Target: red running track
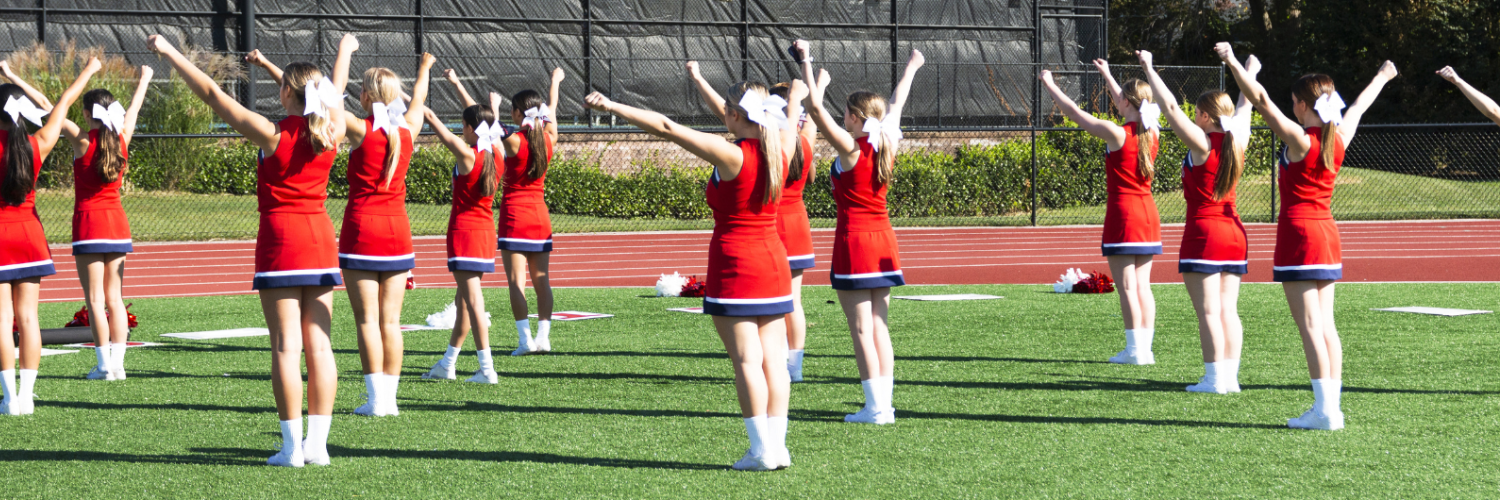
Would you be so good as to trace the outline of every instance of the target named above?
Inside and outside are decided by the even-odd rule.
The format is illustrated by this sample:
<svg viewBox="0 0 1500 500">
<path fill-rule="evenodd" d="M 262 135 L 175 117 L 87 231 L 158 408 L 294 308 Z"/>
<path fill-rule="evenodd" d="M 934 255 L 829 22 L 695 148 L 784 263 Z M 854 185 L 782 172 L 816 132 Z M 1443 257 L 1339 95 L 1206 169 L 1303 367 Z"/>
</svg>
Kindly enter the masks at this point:
<svg viewBox="0 0 1500 500">
<path fill-rule="evenodd" d="M 1051 284 L 1067 267 L 1108 271 L 1106 262 L 1099 252 L 1099 226 L 897 228 L 903 268 L 909 284 Z M 1340 222 L 1346 281 L 1387 282 L 1395 281 L 1500 282 L 1500 220 L 1452 220 L 1448 221 Z M 708 232 L 567 234 L 556 236 L 551 264 L 554 287 L 651 287 L 660 273 L 702 274 L 706 271 Z M 196 296 L 252 293 L 253 241 L 178 243 L 139 243 L 129 258 L 124 293 L 127 298 Z M 419 287 L 452 287 L 442 237 L 416 238 L 416 279 Z M 42 301 L 50 302 L 83 300 L 68 246 L 53 247 L 59 273 L 43 281 Z M 1246 282 L 1270 282 L 1275 224 L 1248 224 L 1251 266 Z M 1181 282 L 1175 265 L 1183 225 L 1164 226 L 1165 253 L 1154 261 L 1154 282 Z M 806 284 L 828 285 L 832 230 L 814 230 L 813 237 L 818 266 L 806 273 Z M 485 286 L 505 287 L 503 272 L 485 275 Z"/>
</svg>

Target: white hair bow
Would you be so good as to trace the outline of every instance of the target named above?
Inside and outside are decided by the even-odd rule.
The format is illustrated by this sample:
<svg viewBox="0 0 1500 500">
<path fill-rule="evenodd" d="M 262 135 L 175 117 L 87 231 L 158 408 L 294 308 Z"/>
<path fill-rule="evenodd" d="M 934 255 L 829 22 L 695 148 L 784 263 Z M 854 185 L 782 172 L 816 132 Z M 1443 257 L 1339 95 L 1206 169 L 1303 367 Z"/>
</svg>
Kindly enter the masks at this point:
<svg viewBox="0 0 1500 500">
<path fill-rule="evenodd" d="M 545 122 L 552 121 L 550 110 L 546 104 L 541 104 L 525 111 L 522 125 L 536 128 L 544 126 Z"/>
<path fill-rule="evenodd" d="M 1161 108 L 1156 102 L 1144 102 L 1139 107 L 1139 111 L 1141 123 L 1144 128 L 1150 130 L 1154 129 L 1159 130 L 1160 124 Z"/>
<path fill-rule="evenodd" d="M 342 102 L 344 95 L 337 90 L 329 78 L 324 77 L 320 80 L 309 79 L 306 84 L 304 97 L 305 105 L 304 115 L 315 114 L 326 119 L 330 118 L 329 110 Z"/>
<path fill-rule="evenodd" d="M 756 94 L 747 92 L 738 103 L 740 108 L 745 109 L 748 120 L 759 125 L 775 129 L 785 129 L 789 128 L 784 109 L 788 104 L 786 100 L 776 95 L 771 95 L 763 99 L 758 98 Z"/>
<path fill-rule="evenodd" d="M 867 134 L 867 140 L 875 152 L 879 152 L 879 137 L 883 135 L 887 137 L 893 144 L 903 138 L 899 123 L 899 116 L 891 115 L 882 120 L 871 118 L 867 118 L 861 130 Z"/>
<path fill-rule="evenodd" d="M 1238 118 L 1233 115 L 1223 115 L 1219 117 L 1219 123 L 1221 127 L 1225 132 L 1234 136 L 1234 137 L 1248 140 L 1251 133 L 1251 121 L 1248 115 L 1242 118 Z"/>
<path fill-rule="evenodd" d="M 37 107 L 29 98 L 12 96 L 7 101 L 4 107 L 4 111 L 10 115 L 12 123 L 20 125 L 20 117 L 24 117 L 28 120 L 39 126 L 43 125 L 42 118 L 47 115 L 47 112 Z"/>
<path fill-rule="evenodd" d="M 106 107 L 97 103 L 95 103 L 91 112 L 94 119 L 99 120 L 109 129 L 119 134 L 123 128 L 126 113 L 124 107 L 117 101 Z"/>
<path fill-rule="evenodd" d="M 410 128 L 404 116 L 407 110 L 406 106 L 402 101 L 398 100 L 390 104 L 377 102 L 372 104 L 372 119 L 373 127 L 375 131 L 385 130 L 390 131 L 395 131 L 401 128 Z"/>
<path fill-rule="evenodd" d="M 496 120 L 493 124 L 482 122 L 474 130 L 477 137 L 476 144 L 476 149 L 482 151 L 487 150 L 498 155 L 503 154 L 500 149 L 494 147 L 503 137 L 505 130 L 503 126 Z"/>
<path fill-rule="evenodd" d="M 1324 122 L 1336 125 L 1342 124 L 1342 117 L 1340 111 L 1346 107 L 1345 103 L 1341 98 L 1337 91 L 1320 95 L 1313 108 L 1318 112 L 1320 119 Z"/>
</svg>

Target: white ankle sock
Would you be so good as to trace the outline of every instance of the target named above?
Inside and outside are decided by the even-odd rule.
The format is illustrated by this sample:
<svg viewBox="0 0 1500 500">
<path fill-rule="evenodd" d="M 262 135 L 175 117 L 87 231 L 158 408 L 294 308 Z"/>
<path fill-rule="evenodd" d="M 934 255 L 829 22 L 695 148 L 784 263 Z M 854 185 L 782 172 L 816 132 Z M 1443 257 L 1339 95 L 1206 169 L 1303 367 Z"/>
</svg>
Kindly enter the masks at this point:
<svg viewBox="0 0 1500 500">
<path fill-rule="evenodd" d="M 1341 380 L 1325 378 L 1312 380 L 1312 385 L 1315 396 L 1314 410 L 1325 415 L 1332 415 L 1340 412 Z"/>
<path fill-rule="evenodd" d="M 1237 384 L 1240 360 L 1236 359 L 1227 359 L 1218 362 L 1219 368 L 1219 379 L 1228 383 Z"/>
<path fill-rule="evenodd" d="M 529 319 L 524 319 L 520 320 L 516 320 L 515 322 L 518 333 L 518 337 L 523 344 L 527 343 L 531 340 L 530 321 Z"/>
<path fill-rule="evenodd" d="M 106 369 L 107 370 L 111 365 L 113 358 L 111 354 L 111 345 L 107 343 L 103 344 L 97 345 L 95 349 L 96 353 L 97 367 Z"/>
<path fill-rule="evenodd" d="M 1154 328 L 1142 328 L 1140 329 L 1135 329 L 1135 346 L 1138 352 L 1151 352 L 1154 336 Z"/>
<path fill-rule="evenodd" d="M 380 381 L 381 374 L 377 373 L 372 374 L 366 374 L 363 376 L 366 388 L 366 393 L 367 401 L 373 404 L 378 400 L 379 396 L 382 392 L 380 387 L 381 379 Z"/>
<path fill-rule="evenodd" d="M 491 350 L 487 349 L 481 349 L 476 351 L 479 363 L 480 371 L 488 372 L 494 370 L 493 360 Z"/>
<path fill-rule="evenodd" d="M 765 438 L 770 435 L 766 416 L 761 415 L 743 419 L 747 430 L 747 434 L 750 442 L 750 453 L 754 456 L 764 456 L 767 450 Z"/>
<path fill-rule="evenodd" d="M 113 359 L 111 365 L 114 369 L 123 369 L 123 361 L 127 348 L 127 343 L 114 343 L 111 347 L 111 355 Z"/>
<path fill-rule="evenodd" d="M 16 369 L 0 371 L 0 391 L 3 391 L 3 399 L 9 400 L 16 395 Z"/>
<path fill-rule="evenodd" d="M 453 367 L 456 363 L 458 357 L 460 353 L 461 349 L 460 347 L 448 346 L 446 351 L 440 361 L 440 364 L 445 367 Z"/>
<path fill-rule="evenodd" d="M 788 426 L 789 420 L 787 416 L 770 416 L 766 417 L 769 434 L 769 444 L 776 449 L 785 449 Z"/>
<path fill-rule="evenodd" d="M 382 378 L 384 378 L 386 383 L 385 390 L 385 395 L 389 402 L 393 404 L 395 403 L 399 385 L 400 375 L 381 374 Z"/>
<path fill-rule="evenodd" d="M 1137 347 L 1137 334 L 1135 329 L 1125 329 L 1126 345 L 1125 351 L 1131 352 Z"/>
<path fill-rule="evenodd" d="M 879 383 L 877 387 L 877 400 L 879 403 L 878 410 L 888 410 L 893 409 L 893 404 L 892 400 L 893 394 L 894 380 L 893 376 L 875 378 Z"/>
<path fill-rule="evenodd" d="M 537 325 L 537 330 L 536 339 L 544 339 L 548 337 L 550 333 L 551 319 L 543 320 L 539 319 Z"/>
<path fill-rule="evenodd" d="M 875 379 L 861 380 L 862 389 L 863 389 L 865 400 L 865 408 L 868 408 L 872 410 L 879 410 L 877 393 L 880 392 L 875 388 L 878 383 Z"/>
<path fill-rule="evenodd" d="M 19 379 L 19 383 L 17 395 L 25 398 L 34 396 L 34 388 L 38 370 L 18 369 Z"/>
<path fill-rule="evenodd" d="M 331 425 L 332 415 L 307 415 L 307 430 L 306 435 L 307 441 L 307 445 L 316 450 L 325 449 Z"/>
<path fill-rule="evenodd" d="M 1205 381 L 1211 383 L 1215 383 L 1219 378 L 1220 369 L 1222 362 L 1205 362 Z"/>
<path fill-rule="evenodd" d="M 802 363 L 805 352 L 805 349 L 788 349 L 789 365 L 800 367 Z"/>
<path fill-rule="evenodd" d="M 281 430 L 283 439 L 282 449 L 285 450 L 291 449 L 295 450 L 302 446 L 302 418 L 295 418 L 293 419 L 280 421 Z"/>
</svg>

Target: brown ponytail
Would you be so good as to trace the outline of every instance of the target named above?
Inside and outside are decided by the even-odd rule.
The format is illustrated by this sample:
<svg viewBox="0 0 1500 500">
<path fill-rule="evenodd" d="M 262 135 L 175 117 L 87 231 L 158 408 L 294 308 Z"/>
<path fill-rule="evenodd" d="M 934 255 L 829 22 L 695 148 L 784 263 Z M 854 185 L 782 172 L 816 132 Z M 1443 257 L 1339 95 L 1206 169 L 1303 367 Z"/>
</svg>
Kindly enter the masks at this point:
<svg viewBox="0 0 1500 500">
<path fill-rule="evenodd" d="M 36 165 L 35 152 L 32 147 L 26 127 L 22 123 L 24 119 L 13 121 L 9 113 L 0 113 L 0 124 L 8 124 L 9 132 L 4 147 L 4 178 L 0 185 L 0 196 L 7 205 L 18 206 L 25 202 L 26 198 L 35 188 Z M 22 89 L 18 85 L 6 83 L 0 86 L 0 98 L 7 101 L 11 98 L 28 99 Z"/>
<path fill-rule="evenodd" d="M 868 119 L 884 120 L 889 106 L 885 98 L 877 94 L 866 91 L 859 91 L 851 94 L 846 101 L 846 107 L 861 123 Z M 896 156 L 896 144 L 884 133 L 877 138 L 879 149 L 875 162 L 877 180 L 881 186 L 888 186 L 894 182 L 894 167 Z"/>
<path fill-rule="evenodd" d="M 1307 74 L 1296 80 L 1292 86 L 1293 95 L 1315 113 L 1314 107 L 1317 101 L 1322 95 L 1335 93 L 1336 89 L 1332 78 L 1324 74 Z M 1337 136 L 1338 126 L 1330 122 L 1324 122 L 1321 127 L 1320 148 L 1319 162 L 1332 173 L 1335 167 L 1335 143 Z"/>
<path fill-rule="evenodd" d="M 1154 160 L 1150 149 L 1151 145 L 1151 133 L 1143 119 L 1137 130 L 1137 162 L 1139 175 L 1148 182 L 1154 179 Z M 1154 102 L 1154 95 L 1149 85 L 1144 81 L 1137 79 L 1132 79 L 1125 82 L 1122 87 L 1122 96 L 1138 111 L 1143 103 Z"/>
<path fill-rule="evenodd" d="M 481 163 L 481 174 L 478 188 L 481 195 L 485 197 L 493 196 L 497 190 L 498 182 L 495 155 L 492 150 L 475 151 Z M 473 130 L 477 130 L 480 124 L 487 123 L 498 126 L 494 114 L 488 106 L 476 104 L 467 108 L 463 111 L 463 122 Z M 503 145 L 496 143 L 491 148 L 503 147 Z"/>
<path fill-rule="evenodd" d="M 795 142 L 794 151 L 788 164 L 787 182 L 794 182 L 802 179 L 804 172 L 804 153 L 803 142 L 800 137 L 801 129 L 795 124 L 791 125 L 798 131 L 799 139 Z M 769 93 L 786 99 L 790 99 L 790 95 L 791 83 L 783 82 L 775 85 L 770 88 Z M 808 174 L 814 174 L 816 172 L 808 172 Z"/>
<path fill-rule="evenodd" d="M 781 130 L 774 126 L 759 125 L 759 135 L 762 163 L 766 170 L 762 184 L 765 190 L 761 203 L 768 204 L 779 199 L 784 183 L 786 160 L 782 151 Z M 756 82 L 742 82 L 732 87 L 730 94 L 731 99 L 726 103 L 733 102 L 733 108 L 744 117 L 748 111 L 738 106 L 739 101 L 747 94 L 752 94 L 762 100 L 770 96 L 763 84 Z M 760 166 L 743 165 L 742 168 L 756 168 Z"/>
<path fill-rule="evenodd" d="M 107 183 L 115 182 L 124 172 L 127 167 L 122 145 L 122 140 L 118 132 L 111 129 L 104 125 L 100 117 L 94 117 L 93 121 L 100 123 L 94 148 L 94 154 L 91 161 L 99 176 Z M 107 89 L 94 89 L 84 94 L 80 99 L 83 109 L 93 113 L 94 105 L 108 107 L 118 101 Z"/>
<path fill-rule="evenodd" d="M 528 160 L 526 174 L 532 180 L 541 179 L 546 173 L 550 160 L 547 140 L 544 126 L 525 127 L 525 137 L 528 143 Z M 534 90 L 527 89 L 517 93 L 511 98 L 512 110 L 523 114 L 527 110 L 542 106 L 546 104 L 541 94 Z"/>
<path fill-rule="evenodd" d="M 1244 151 L 1234 149 L 1235 136 L 1226 129 L 1218 150 L 1219 162 L 1213 196 L 1214 201 L 1223 200 L 1233 192 L 1242 175 L 1244 167 Z M 1228 94 L 1218 90 L 1211 90 L 1200 95 L 1195 103 L 1199 112 L 1209 115 L 1218 123 L 1220 117 L 1234 116 L 1235 108 Z"/>
</svg>

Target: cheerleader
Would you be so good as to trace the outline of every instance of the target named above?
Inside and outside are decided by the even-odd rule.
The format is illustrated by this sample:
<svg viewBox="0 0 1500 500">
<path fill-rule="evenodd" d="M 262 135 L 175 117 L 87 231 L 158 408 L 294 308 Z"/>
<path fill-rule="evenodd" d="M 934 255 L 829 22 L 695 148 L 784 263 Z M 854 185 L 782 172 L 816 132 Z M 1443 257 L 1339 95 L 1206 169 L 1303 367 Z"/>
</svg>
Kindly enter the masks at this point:
<svg viewBox="0 0 1500 500">
<path fill-rule="evenodd" d="M 68 139 L 74 153 L 73 170 L 75 194 L 72 247 L 94 337 L 97 364 L 85 378 L 92 380 L 124 380 L 126 376 L 123 365 L 129 331 L 128 317 L 121 291 L 126 254 L 132 251 L 129 226 L 120 199 L 120 189 L 127 170 L 128 148 L 153 70 L 148 66 L 141 66 L 141 75 L 128 109 L 120 105 L 107 89 L 92 89 L 80 97 L 85 119 L 91 124 L 90 130 L 84 130 L 69 120 L 64 120 L 62 132 Z M 54 109 L 45 96 L 12 72 L 6 62 L 0 62 L 0 73 L 18 86 L 45 111 L 50 112 Z"/>
<path fill-rule="evenodd" d="M 1281 172 L 1278 188 L 1281 198 L 1273 265 L 1273 279 L 1282 283 L 1290 309 L 1301 335 L 1315 398 L 1314 406 L 1300 417 L 1287 420 L 1290 428 L 1336 430 L 1344 427 L 1344 416 L 1340 409 L 1342 350 L 1334 319 L 1334 282 L 1342 277 L 1339 234 L 1329 207 L 1337 173 L 1342 162 L 1346 145 L 1351 142 L 1364 112 L 1371 106 L 1386 83 L 1398 75 L 1395 65 L 1387 60 L 1351 107 L 1341 113 L 1345 106 L 1329 76 L 1321 74 L 1307 74 L 1292 84 L 1293 119 L 1284 115 L 1266 94 L 1264 90 L 1237 61 L 1229 44 L 1223 41 L 1214 47 L 1220 58 L 1229 66 L 1237 83 L 1274 132 L 1284 143 L 1279 160 Z"/>
<path fill-rule="evenodd" d="M 503 142 L 505 154 L 497 241 L 509 287 L 509 302 L 518 333 L 518 347 L 511 355 L 551 352 L 550 333 L 553 298 L 548 272 L 549 258 L 553 245 L 551 224 L 544 198 L 544 180 L 558 134 L 552 114 L 557 108 L 559 86 L 566 76 L 562 68 L 555 68 L 552 74 L 547 102 L 534 90 L 522 90 L 511 98 L 511 120 L 520 125 L 516 133 L 507 134 Z M 527 270 L 537 297 L 538 319 L 535 340 L 531 335 L 525 289 Z"/>
<path fill-rule="evenodd" d="M 276 124 L 239 104 L 160 35 L 150 35 L 147 45 L 170 63 L 193 93 L 209 105 L 221 119 L 261 149 L 257 172 L 257 189 L 260 217 L 253 288 L 259 291 L 262 307 L 272 337 L 272 382 L 283 439 L 281 451 L 266 461 L 273 466 L 300 467 L 307 463 L 327 466 L 329 458 L 326 446 L 337 385 L 337 372 L 329 338 L 333 287 L 341 284 L 332 225 L 324 209 L 326 185 L 345 127 L 341 114 L 350 58 L 359 45 L 353 35 L 346 34 L 341 41 L 331 81 L 313 64 L 298 62 L 286 66 L 279 85 L 279 98 L 288 116 Z M 303 381 L 299 357 L 306 352 L 308 429 L 303 442 L 301 420 Z"/>
<path fill-rule="evenodd" d="M 1113 274 L 1117 277 L 1117 287 L 1125 330 L 1126 348 L 1109 359 L 1110 363 L 1144 365 L 1155 364 L 1152 343 L 1154 336 L 1155 302 L 1150 286 L 1153 257 L 1162 253 L 1159 214 L 1152 195 L 1154 162 L 1158 147 L 1160 106 L 1154 101 L 1151 88 L 1141 80 L 1131 79 L 1122 87 L 1114 81 L 1106 61 L 1099 59 L 1094 64 L 1107 83 L 1112 102 L 1125 123 L 1121 126 L 1082 111 L 1055 83 L 1050 71 L 1043 70 L 1039 76 L 1058 107 L 1084 130 L 1107 143 L 1105 160 L 1107 193 L 1106 213 L 1101 249 Z"/>
<path fill-rule="evenodd" d="M 706 188 L 706 198 L 715 215 L 715 230 L 710 242 L 707 287 L 703 305 L 705 313 L 709 314 L 734 366 L 736 391 L 750 443 L 749 451 L 732 466 L 737 470 L 775 470 L 792 465 L 786 443 L 789 382 L 786 361 L 785 315 L 793 311 L 791 281 L 784 248 L 776 240 L 777 205 L 784 178 L 785 153 L 793 148 L 798 136 L 787 126 L 789 118 L 801 115 L 797 104 L 804 96 L 796 94 L 790 107 L 784 99 L 768 94 L 763 84 L 748 82 L 733 86 L 724 120 L 728 131 L 738 139 L 731 144 L 718 135 L 697 131 L 674 122 L 660 114 L 616 103 L 596 91 L 585 98 L 590 109 L 615 114 L 650 134 L 672 141 L 713 165 L 713 173 Z"/>
<path fill-rule="evenodd" d="M 28 415 L 34 411 L 34 388 L 39 367 L 41 342 L 38 314 L 38 304 L 41 278 L 56 273 L 43 229 L 35 207 L 35 184 L 44 160 L 55 146 L 69 108 L 101 66 L 97 57 L 89 60 L 76 79 L 57 100 L 54 114 L 38 108 L 22 88 L 15 84 L 0 85 L 0 96 L 6 100 L 0 118 L 0 200 L 0 333 L 0 370 L 0 415 Z M 20 333 L 19 387 L 17 381 L 15 341 L 11 331 Z M 27 135 L 22 118 L 41 126 L 35 134 Z"/>
<path fill-rule="evenodd" d="M 1450 66 L 1446 66 L 1436 73 L 1459 88 L 1463 94 L 1478 110 L 1495 123 L 1500 124 L 1500 105 L 1490 98 L 1470 85 L 1457 75 L 1456 71 Z"/>
<path fill-rule="evenodd" d="M 786 251 L 791 274 L 794 310 L 786 316 L 788 339 L 788 369 L 791 382 L 802 382 L 802 362 L 805 350 L 806 322 L 800 295 L 804 270 L 815 267 L 815 257 L 811 241 L 810 224 L 803 198 L 803 189 L 815 173 L 811 143 L 817 136 L 817 127 L 804 113 L 800 116 L 798 130 L 799 139 L 789 162 L 787 176 L 778 206 L 777 232 Z M 724 115 L 724 100 L 701 75 L 697 61 L 689 61 L 686 67 L 700 94 L 713 112 L 723 121 Z M 789 83 L 779 83 L 771 87 L 769 93 L 790 100 L 794 86 L 805 86 L 799 79 Z"/>
<path fill-rule="evenodd" d="M 1251 105 L 1242 93 L 1238 105 L 1232 105 L 1227 93 L 1216 90 L 1204 92 L 1195 101 L 1196 115 L 1192 120 L 1181 110 L 1170 90 L 1153 69 L 1151 52 L 1137 51 L 1139 60 L 1175 134 L 1190 149 L 1183 161 L 1182 185 L 1186 204 L 1186 220 L 1178 267 L 1197 315 L 1205 375 L 1199 382 L 1186 388 L 1190 392 L 1226 394 L 1241 392 L 1237 379 L 1244 332 L 1236 309 L 1241 279 L 1248 266 L 1247 236 L 1235 206 L 1235 188 L 1243 172 L 1245 151 L 1250 139 Z M 1246 63 L 1251 74 L 1259 71 L 1259 61 L 1252 56 Z"/>
<path fill-rule="evenodd" d="M 851 332 L 857 364 L 866 404 L 857 414 L 846 415 L 845 422 L 882 424 L 893 423 L 896 418 L 892 403 L 894 357 L 888 330 L 890 287 L 904 285 L 895 235 L 889 221 L 886 201 L 887 191 L 894 178 L 896 151 L 901 134 L 899 120 L 914 76 L 925 60 L 920 51 L 914 49 L 890 102 L 871 92 L 856 92 L 847 97 L 842 128 L 823 107 L 824 92 L 831 80 L 825 69 L 814 80 L 809 48 L 806 41 L 798 40 L 795 45 L 810 89 L 810 117 L 819 125 L 838 154 L 832 169 L 833 195 L 837 205 L 837 219 L 831 275 L 832 286 L 837 292 Z M 853 135 L 845 129 L 858 131 Z"/>
<path fill-rule="evenodd" d="M 428 73 L 436 58 L 424 52 L 408 110 L 399 77 L 387 68 L 370 68 L 364 72 L 360 102 L 370 116 L 363 119 L 345 110 L 337 117 L 345 124 L 345 140 L 356 145 L 349 154 L 347 174 L 349 193 L 338 241 L 338 259 L 356 321 L 358 344 L 366 388 L 366 402 L 352 413 L 367 416 L 399 415 L 396 398 L 403 351 L 400 318 L 407 274 L 415 267 L 410 225 L 405 208 L 406 176 L 413 150 L 412 129 L 420 130 L 428 83 Z M 279 83 L 283 72 L 256 50 L 247 56 L 247 61 L 266 70 Z"/>
<path fill-rule="evenodd" d="M 455 155 L 452 183 L 452 204 L 446 242 L 449 269 L 457 284 L 455 299 L 456 316 L 450 341 L 444 356 L 421 378 L 451 380 L 456 378 L 456 361 L 461 347 L 470 329 L 474 330 L 479 369 L 466 382 L 493 384 L 498 383 L 489 344 L 489 316 L 486 311 L 481 283 L 484 274 L 495 270 L 495 229 L 493 213 L 493 202 L 498 183 L 497 150 L 508 131 L 495 119 L 498 100 L 492 99 L 491 108 L 474 103 L 451 70 L 446 70 L 449 80 L 454 83 L 464 103 L 462 138 L 454 136 L 430 109 L 425 114 L 426 121 L 437 133 L 441 142 Z"/>
</svg>

